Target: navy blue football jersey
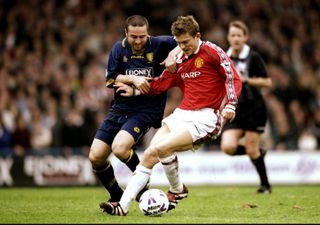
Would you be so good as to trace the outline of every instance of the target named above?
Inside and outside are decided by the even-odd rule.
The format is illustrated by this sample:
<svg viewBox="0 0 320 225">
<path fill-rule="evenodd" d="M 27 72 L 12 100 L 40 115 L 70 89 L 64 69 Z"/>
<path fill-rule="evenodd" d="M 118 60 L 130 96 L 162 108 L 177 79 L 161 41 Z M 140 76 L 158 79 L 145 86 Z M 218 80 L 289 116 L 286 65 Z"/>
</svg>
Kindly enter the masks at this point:
<svg viewBox="0 0 320 225">
<path fill-rule="evenodd" d="M 165 67 L 160 64 L 167 56 L 170 51 L 177 45 L 173 36 L 150 36 L 144 50 L 143 55 L 134 55 L 126 38 L 121 41 L 116 42 L 113 47 L 109 56 L 107 68 L 105 72 L 105 75 L 107 87 L 112 87 L 113 82 L 119 74 L 126 75 L 131 75 L 151 77 L 156 77 L 161 75 Z M 144 112 L 149 113 L 162 118 L 166 102 L 166 93 L 161 94 L 154 96 L 147 96 L 143 95 L 132 97 L 123 97 L 115 93 L 114 99 L 112 102 L 111 110 L 114 112 L 124 113 Z"/>
</svg>

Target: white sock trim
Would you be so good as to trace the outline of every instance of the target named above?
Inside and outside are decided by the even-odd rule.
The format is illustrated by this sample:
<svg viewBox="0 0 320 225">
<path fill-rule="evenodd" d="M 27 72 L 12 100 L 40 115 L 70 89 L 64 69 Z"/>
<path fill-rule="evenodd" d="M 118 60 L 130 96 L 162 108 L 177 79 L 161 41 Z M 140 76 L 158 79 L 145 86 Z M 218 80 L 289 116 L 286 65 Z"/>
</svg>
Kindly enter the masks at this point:
<svg viewBox="0 0 320 225">
<path fill-rule="evenodd" d="M 168 164 L 176 160 L 176 155 L 174 154 L 169 156 L 168 156 L 164 158 L 159 158 L 160 162 L 163 164 Z"/>
<path fill-rule="evenodd" d="M 136 171 L 141 171 L 143 173 L 150 174 L 151 176 L 152 169 L 148 169 L 150 168 L 144 167 L 144 166 L 139 164 L 136 168 Z"/>
</svg>

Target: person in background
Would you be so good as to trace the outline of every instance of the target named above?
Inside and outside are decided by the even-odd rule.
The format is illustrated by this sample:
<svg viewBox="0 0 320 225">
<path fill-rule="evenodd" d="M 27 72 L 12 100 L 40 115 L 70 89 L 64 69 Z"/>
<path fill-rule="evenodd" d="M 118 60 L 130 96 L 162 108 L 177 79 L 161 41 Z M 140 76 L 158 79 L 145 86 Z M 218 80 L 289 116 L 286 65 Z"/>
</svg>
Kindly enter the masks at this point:
<svg viewBox="0 0 320 225">
<path fill-rule="evenodd" d="M 267 150 L 261 148 L 261 134 L 264 132 L 267 120 L 267 109 L 261 92 L 261 88 L 271 88 L 272 82 L 268 76 L 265 64 L 261 56 L 248 45 L 246 44 L 249 36 L 248 29 L 245 23 L 239 20 L 230 22 L 229 26 L 227 39 L 230 45 L 227 53 L 234 63 L 236 68 L 240 75 L 243 85 L 243 86 L 236 111 L 236 118 L 231 122 L 226 124 L 223 129 L 220 146 L 223 151 L 230 155 L 242 155 L 247 154 L 255 167 L 260 179 L 260 186 L 257 191 L 257 193 L 271 193 L 271 186 L 268 180 L 267 172 L 264 158 Z M 244 137 L 244 145 L 240 144 L 240 139 Z"/>
</svg>

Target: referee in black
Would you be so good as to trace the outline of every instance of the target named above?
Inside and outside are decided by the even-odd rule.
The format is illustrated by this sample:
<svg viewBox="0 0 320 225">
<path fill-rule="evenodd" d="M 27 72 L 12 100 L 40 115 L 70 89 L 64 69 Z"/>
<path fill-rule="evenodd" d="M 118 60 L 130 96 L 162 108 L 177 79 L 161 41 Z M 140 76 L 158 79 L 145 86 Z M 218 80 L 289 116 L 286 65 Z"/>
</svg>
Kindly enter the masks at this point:
<svg viewBox="0 0 320 225">
<path fill-rule="evenodd" d="M 220 142 L 221 148 L 224 152 L 230 155 L 242 155 L 247 154 L 255 167 L 260 179 L 260 185 L 256 193 L 267 194 L 271 194 L 271 186 L 268 179 L 264 158 L 266 151 L 265 149 L 261 148 L 261 134 L 264 132 L 267 120 L 267 111 L 265 102 L 261 93 L 261 88 L 271 88 L 272 82 L 268 76 L 265 64 L 261 56 L 256 51 L 252 50 L 248 44 L 246 44 L 249 35 L 247 26 L 244 22 L 236 20 L 231 22 L 230 21 L 227 38 L 230 45 L 227 53 L 234 63 L 241 76 L 243 86 L 236 111 L 236 116 L 234 120 L 227 123 L 224 127 Z M 243 146 L 240 142 L 241 138 L 244 138 Z"/>
</svg>

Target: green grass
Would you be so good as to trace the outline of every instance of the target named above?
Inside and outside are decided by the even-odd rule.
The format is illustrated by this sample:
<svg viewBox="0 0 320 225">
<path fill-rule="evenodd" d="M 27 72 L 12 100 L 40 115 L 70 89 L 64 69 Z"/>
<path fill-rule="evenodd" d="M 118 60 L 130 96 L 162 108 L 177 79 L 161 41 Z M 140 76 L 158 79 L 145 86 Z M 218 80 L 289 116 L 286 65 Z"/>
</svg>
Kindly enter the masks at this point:
<svg viewBox="0 0 320 225">
<path fill-rule="evenodd" d="M 129 213 L 126 217 L 111 216 L 101 212 L 98 206 L 99 202 L 107 199 L 108 197 L 102 187 L 24 188 L 0 188 L 0 224 L 20 224 L 24 223 L 45 224 L 55 224 L 60 223 L 71 224 L 86 224 L 90 223 L 117 224 L 123 223 L 128 224 L 175 224 L 179 223 L 196 224 L 206 223 L 211 224 L 217 223 L 232 224 L 246 223 L 250 224 L 265 223 L 269 224 L 274 223 L 293 224 L 320 223 L 320 186 L 274 186 L 272 195 L 259 195 L 255 194 L 256 187 L 242 186 L 208 186 L 204 187 L 194 186 L 189 186 L 189 197 L 181 201 L 176 209 L 160 217 L 148 217 L 141 214 L 139 210 L 136 202 L 133 202 Z M 166 187 L 161 187 L 162 190 L 166 191 Z"/>
</svg>

